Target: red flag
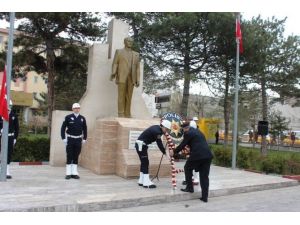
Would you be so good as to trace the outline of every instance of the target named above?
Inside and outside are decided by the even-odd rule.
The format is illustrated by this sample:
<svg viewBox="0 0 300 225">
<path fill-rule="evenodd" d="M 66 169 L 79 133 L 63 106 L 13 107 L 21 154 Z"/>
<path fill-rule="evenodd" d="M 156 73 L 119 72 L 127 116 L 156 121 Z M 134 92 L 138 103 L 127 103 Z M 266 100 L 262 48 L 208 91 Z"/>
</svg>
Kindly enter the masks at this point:
<svg viewBox="0 0 300 225">
<path fill-rule="evenodd" d="M 239 19 L 236 19 L 236 37 L 239 41 L 239 52 L 242 53 L 243 53 L 243 52 L 244 48 L 243 50 L 242 35 L 241 28 Z"/>
<path fill-rule="evenodd" d="M 5 66 L 4 70 L 2 82 L 1 88 L 0 99 L 0 116 L 2 116 L 7 122 L 9 119 L 8 109 L 7 102 L 7 95 L 6 78 L 6 68 Z"/>
</svg>

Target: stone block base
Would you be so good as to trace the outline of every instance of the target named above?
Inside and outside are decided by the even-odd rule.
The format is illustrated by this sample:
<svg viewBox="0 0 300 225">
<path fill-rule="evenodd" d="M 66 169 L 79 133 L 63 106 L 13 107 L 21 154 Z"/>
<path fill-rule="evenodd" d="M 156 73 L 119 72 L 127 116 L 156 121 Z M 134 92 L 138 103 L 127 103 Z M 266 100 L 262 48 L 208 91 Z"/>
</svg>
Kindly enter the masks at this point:
<svg viewBox="0 0 300 225">
<path fill-rule="evenodd" d="M 151 119 L 153 120 L 147 120 L 124 118 L 105 118 L 96 120 L 95 128 L 88 136 L 87 144 L 83 147 L 79 163 L 82 166 L 94 172 L 94 173 L 102 175 L 107 174 L 114 174 L 126 178 L 136 177 L 139 175 L 140 167 L 140 161 L 135 149 L 129 144 L 129 137 L 130 131 L 142 131 L 152 125 L 159 124 L 159 120 Z M 162 154 L 158 148 L 154 149 L 148 149 L 149 165 L 149 172 L 152 176 L 156 175 Z M 159 177 L 163 177 L 170 176 L 171 172 L 171 167 L 169 161 L 163 156 L 159 174 Z"/>
</svg>

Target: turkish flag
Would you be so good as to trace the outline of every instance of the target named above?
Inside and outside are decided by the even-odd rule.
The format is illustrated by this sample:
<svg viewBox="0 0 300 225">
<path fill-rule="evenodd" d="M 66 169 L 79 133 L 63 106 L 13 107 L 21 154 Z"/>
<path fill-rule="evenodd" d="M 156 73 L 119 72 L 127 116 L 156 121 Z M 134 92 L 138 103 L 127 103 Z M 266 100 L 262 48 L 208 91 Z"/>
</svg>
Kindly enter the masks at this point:
<svg viewBox="0 0 300 225">
<path fill-rule="evenodd" d="M 240 22 L 237 18 L 236 20 L 236 37 L 239 41 L 239 52 L 242 53 L 243 53 L 244 49 L 243 50 L 242 35 L 241 29 Z"/>
<path fill-rule="evenodd" d="M 7 103 L 7 93 L 6 76 L 6 68 L 5 66 L 4 70 L 2 82 L 1 88 L 0 99 L 0 117 L 1 115 L 3 119 L 7 121 L 9 120 L 8 108 Z"/>
</svg>

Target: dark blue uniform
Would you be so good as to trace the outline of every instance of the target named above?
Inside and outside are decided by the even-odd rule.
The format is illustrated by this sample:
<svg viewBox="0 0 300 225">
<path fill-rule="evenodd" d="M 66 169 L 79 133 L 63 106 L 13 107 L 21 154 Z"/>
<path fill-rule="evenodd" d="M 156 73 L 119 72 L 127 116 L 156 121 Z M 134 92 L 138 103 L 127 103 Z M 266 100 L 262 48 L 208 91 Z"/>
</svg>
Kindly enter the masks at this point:
<svg viewBox="0 0 300 225">
<path fill-rule="evenodd" d="M 148 174 L 149 166 L 148 151 L 147 153 L 148 147 L 148 145 L 155 141 L 156 141 L 157 145 L 162 153 L 165 154 L 166 152 L 164 146 L 163 146 L 161 138 L 163 134 L 163 132 L 160 126 L 158 125 L 153 125 L 142 132 L 142 134 L 137 139 L 144 142 L 142 149 L 142 151 L 139 151 L 138 146 L 136 143 L 135 146 L 137 153 L 139 156 L 141 163 L 140 173 L 141 172 L 145 173 L 143 174 Z"/>
<path fill-rule="evenodd" d="M 8 140 L 8 149 L 7 160 L 7 164 L 10 164 L 12 156 L 14 145 L 14 139 L 17 139 L 19 134 L 19 124 L 17 115 L 12 111 L 10 111 L 9 118 L 9 123 Z M 1 131 L 3 127 L 3 120 L 1 116 L 0 118 L 0 127 Z M 2 132 L 1 133 L 2 135 Z M 1 148 L 1 145 L 0 147 Z M 0 150 L 1 152 L 1 149 Z"/>
<path fill-rule="evenodd" d="M 87 130 L 86 119 L 82 115 L 78 115 L 77 118 L 74 113 L 73 113 L 66 116 L 61 128 L 61 139 L 65 139 L 67 135 L 67 144 L 66 148 L 67 158 L 67 163 L 65 164 L 78 164 L 78 158 L 81 151 L 82 141 L 87 139 Z"/>
<path fill-rule="evenodd" d="M 193 170 L 199 171 L 200 177 L 200 184 L 202 191 L 202 197 L 206 202 L 208 197 L 209 181 L 209 175 L 210 167 L 213 156 L 210 150 L 204 135 L 197 129 L 190 127 L 188 132 L 184 132 L 184 138 L 180 145 L 175 149 L 175 153 L 180 152 L 187 144 L 190 148 L 190 156 L 187 160 L 184 168 L 187 185 L 186 189 L 191 192 L 193 191 L 192 174 Z"/>
</svg>

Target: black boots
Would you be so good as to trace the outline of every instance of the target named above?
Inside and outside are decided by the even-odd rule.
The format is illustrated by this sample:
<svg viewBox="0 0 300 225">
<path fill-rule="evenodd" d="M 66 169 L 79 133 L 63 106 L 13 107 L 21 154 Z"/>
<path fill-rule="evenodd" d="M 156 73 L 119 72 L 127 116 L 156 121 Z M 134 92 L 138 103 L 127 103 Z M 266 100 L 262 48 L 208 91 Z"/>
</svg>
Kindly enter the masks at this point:
<svg viewBox="0 0 300 225">
<path fill-rule="evenodd" d="M 81 178 L 77 175 L 71 175 L 71 178 L 75 179 L 79 179 Z"/>
<path fill-rule="evenodd" d="M 208 199 L 206 198 L 201 197 L 200 200 L 206 203 L 208 202 Z"/>
<path fill-rule="evenodd" d="M 72 178 L 75 179 L 79 179 L 81 178 L 77 175 L 66 175 L 65 178 L 66 179 L 68 180 Z"/>
<path fill-rule="evenodd" d="M 195 191 L 193 190 L 195 189 L 186 187 L 184 190 L 182 187 L 181 191 L 186 192 L 192 193 Z"/>
<path fill-rule="evenodd" d="M 66 175 L 65 178 L 66 179 L 68 180 L 71 179 L 71 175 Z"/>
</svg>

